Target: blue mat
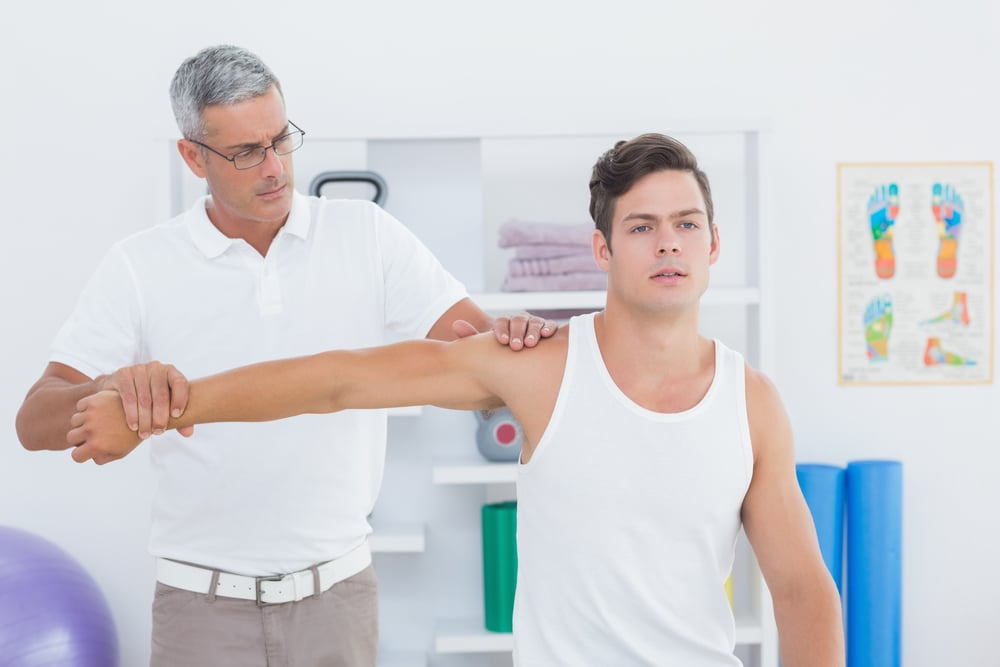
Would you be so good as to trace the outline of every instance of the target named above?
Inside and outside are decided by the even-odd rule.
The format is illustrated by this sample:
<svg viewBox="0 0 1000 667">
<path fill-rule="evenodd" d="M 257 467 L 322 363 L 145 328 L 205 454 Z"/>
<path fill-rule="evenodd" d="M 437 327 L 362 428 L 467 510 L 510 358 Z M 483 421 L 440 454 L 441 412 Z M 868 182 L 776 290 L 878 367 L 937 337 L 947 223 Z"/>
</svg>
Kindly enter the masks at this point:
<svg viewBox="0 0 1000 667">
<path fill-rule="evenodd" d="M 847 468 L 847 626 L 846 631 L 848 667 L 899 667 L 901 659 L 902 491 L 902 464 L 897 461 L 851 461 Z"/>
<path fill-rule="evenodd" d="M 844 524 L 845 468 L 830 465 L 802 463 L 795 466 L 797 479 L 813 519 L 823 559 L 842 597 L 844 533 Z"/>
</svg>

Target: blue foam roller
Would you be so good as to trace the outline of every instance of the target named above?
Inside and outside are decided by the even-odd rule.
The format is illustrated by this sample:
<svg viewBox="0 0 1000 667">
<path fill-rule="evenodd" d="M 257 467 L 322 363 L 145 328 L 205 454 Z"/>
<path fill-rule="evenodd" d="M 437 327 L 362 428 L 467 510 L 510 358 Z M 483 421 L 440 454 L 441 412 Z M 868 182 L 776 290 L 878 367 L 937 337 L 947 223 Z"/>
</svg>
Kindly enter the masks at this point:
<svg viewBox="0 0 1000 667">
<path fill-rule="evenodd" d="M 845 468 L 831 465 L 802 463 L 795 466 L 797 479 L 813 519 L 823 559 L 841 595 L 843 594 L 844 502 L 845 488 Z"/>
<path fill-rule="evenodd" d="M 901 663 L 902 503 L 902 464 L 897 461 L 851 461 L 847 467 L 847 628 L 846 632 L 848 667 L 898 667 Z"/>
</svg>

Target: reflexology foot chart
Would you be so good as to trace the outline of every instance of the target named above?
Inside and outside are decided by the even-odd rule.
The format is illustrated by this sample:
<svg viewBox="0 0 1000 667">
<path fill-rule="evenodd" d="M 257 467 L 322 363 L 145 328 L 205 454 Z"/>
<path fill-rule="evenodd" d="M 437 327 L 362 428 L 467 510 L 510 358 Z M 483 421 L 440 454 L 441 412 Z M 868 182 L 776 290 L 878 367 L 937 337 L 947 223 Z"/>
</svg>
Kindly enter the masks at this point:
<svg viewBox="0 0 1000 667">
<path fill-rule="evenodd" d="M 992 382 L 993 262 L 993 164 L 986 162 L 958 163 L 843 163 L 838 165 L 838 382 L 843 385 L 886 384 L 955 384 Z"/>
</svg>

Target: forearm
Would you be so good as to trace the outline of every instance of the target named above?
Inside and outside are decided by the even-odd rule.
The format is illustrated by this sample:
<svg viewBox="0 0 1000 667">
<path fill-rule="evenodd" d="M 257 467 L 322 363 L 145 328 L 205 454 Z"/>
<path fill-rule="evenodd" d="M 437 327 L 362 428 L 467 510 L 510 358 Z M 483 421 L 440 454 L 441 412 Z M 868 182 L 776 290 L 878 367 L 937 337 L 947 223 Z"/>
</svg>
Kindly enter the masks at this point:
<svg viewBox="0 0 1000 667">
<path fill-rule="evenodd" d="M 71 429 L 70 420 L 76 409 L 77 401 L 98 391 L 103 377 L 75 384 L 63 379 L 50 377 L 41 379 L 29 391 L 16 417 L 16 432 L 23 447 L 29 451 L 48 450 L 65 450 L 71 446 L 67 441 L 67 432 Z"/>
<path fill-rule="evenodd" d="M 844 667 L 846 658 L 845 654 L 842 610 L 840 598 L 832 579 L 825 578 L 813 584 L 812 589 L 793 596 L 776 596 L 774 600 L 775 617 L 778 626 L 782 663 L 786 667 Z"/>
<path fill-rule="evenodd" d="M 267 421 L 303 414 L 333 412 L 344 408 L 333 401 L 336 392 L 342 387 L 344 374 L 339 367 L 345 352 L 329 352 L 311 356 L 265 362 L 242 367 L 192 381 L 190 385 L 188 405 L 181 417 L 170 419 L 169 428 L 178 428 L 216 422 L 244 422 Z"/>
</svg>

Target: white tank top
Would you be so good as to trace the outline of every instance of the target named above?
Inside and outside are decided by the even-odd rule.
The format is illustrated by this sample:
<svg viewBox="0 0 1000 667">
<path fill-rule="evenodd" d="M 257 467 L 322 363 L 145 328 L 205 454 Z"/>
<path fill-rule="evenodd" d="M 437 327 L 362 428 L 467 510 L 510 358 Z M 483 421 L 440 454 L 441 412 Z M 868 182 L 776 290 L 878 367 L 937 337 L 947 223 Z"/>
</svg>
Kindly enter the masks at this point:
<svg viewBox="0 0 1000 667">
<path fill-rule="evenodd" d="M 753 465 L 745 397 L 745 366 L 741 355 L 715 341 L 715 374 L 709 390 L 698 404 L 682 413 L 656 413 L 634 403 L 615 384 L 605 366 L 596 339 L 593 313 L 571 319 L 566 367 L 552 417 L 529 462 L 519 466 L 517 536 L 519 563 L 513 625 L 515 665 L 549 667 L 557 665 L 728 667 L 742 664 L 734 655 L 735 622 L 723 588 L 733 563 L 743 499 L 750 483 Z"/>
</svg>

